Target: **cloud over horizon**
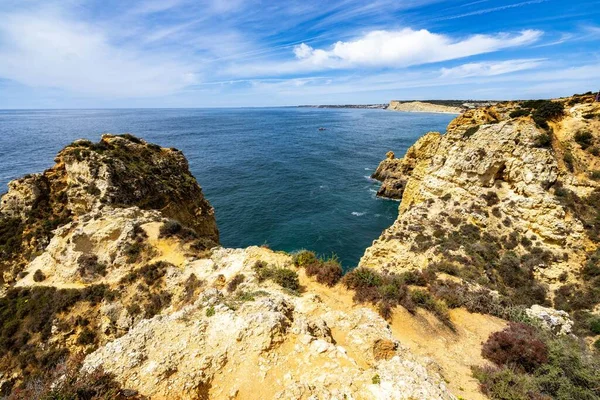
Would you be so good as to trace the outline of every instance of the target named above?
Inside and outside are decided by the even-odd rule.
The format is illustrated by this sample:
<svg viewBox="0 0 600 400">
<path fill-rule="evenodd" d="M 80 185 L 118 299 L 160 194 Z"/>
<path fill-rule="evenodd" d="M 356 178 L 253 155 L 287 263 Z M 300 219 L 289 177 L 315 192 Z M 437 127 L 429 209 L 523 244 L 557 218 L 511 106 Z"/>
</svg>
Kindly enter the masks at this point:
<svg viewBox="0 0 600 400">
<path fill-rule="evenodd" d="M 484 54 L 504 49 L 532 44 L 541 38 L 543 32 L 536 30 L 525 30 L 516 34 L 502 33 L 487 35 L 478 34 L 461 39 L 456 39 L 449 36 L 430 32 L 426 29 L 416 30 L 408 28 L 395 31 L 378 30 L 369 32 L 357 39 L 345 42 L 341 41 L 336 42 L 330 50 L 315 49 L 303 43 L 294 48 L 294 55 L 304 63 L 324 68 L 347 68 L 359 66 L 370 67 L 406 67 L 463 58 L 475 55 Z"/>
</svg>

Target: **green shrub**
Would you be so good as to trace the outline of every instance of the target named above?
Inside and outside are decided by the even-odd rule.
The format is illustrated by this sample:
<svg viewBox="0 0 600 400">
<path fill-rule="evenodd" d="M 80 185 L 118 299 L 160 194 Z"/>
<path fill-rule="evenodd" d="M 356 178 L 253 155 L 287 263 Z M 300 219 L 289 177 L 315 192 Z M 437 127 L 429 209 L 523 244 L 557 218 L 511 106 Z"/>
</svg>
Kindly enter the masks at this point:
<svg viewBox="0 0 600 400">
<path fill-rule="evenodd" d="M 215 311 L 214 306 L 211 306 L 206 309 L 206 315 L 207 317 L 211 317 L 215 315 L 216 312 Z"/>
<path fill-rule="evenodd" d="M 77 271 L 82 278 L 86 280 L 91 280 L 99 276 L 106 276 L 107 272 L 106 267 L 104 264 L 98 262 L 98 257 L 94 254 L 82 254 L 77 261 L 79 266 Z"/>
<path fill-rule="evenodd" d="M 504 367 L 500 368 L 490 367 L 475 367 L 473 370 L 473 376 L 480 381 L 480 388 L 483 393 L 493 400 L 550 400 L 543 397 L 537 390 L 537 386 L 534 379 L 528 375 L 517 372 L 513 369 Z"/>
<path fill-rule="evenodd" d="M 480 127 L 481 126 L 477 125 L 471 127 L 466 130 L 463 136 L 465 138 L 469 138 L 472 136 L 476 133 L 477 133 Z"/>
<path fill-rule="evenodd" d="M 600 290 L 583 285 L 573 284 L 562 285 L 555 293 L 554 302 L 554 308 L 569 312 L 573 311 L 591 309 L 599 302 Z"/>
<path fill-rule="evenodd" d="M 94 344 L 96 341 L 96 333 L 92 330 L 87 327 L 85 327 L 80 333 L 76 341 L 78 345 L 87 345 Z"/>
<path fill-rule="evenodd" d="M 427 278 L 423 272 L 416 270 L 411 270 L 402 272 L 399 276 L 403 283 L 407 285 L 422 286 L 427 286 Z"/>
<path fill-rule="evenodd" d="M 8 399 L 13 400 L 28 400 L 32 399 L 49 400 L 113 400 L 117 399 L 138 400 L 148 400 L 145 396 L 140 395 L 133 391 L 125 392 L 111 374 L 105 373 L 101 368 L 91 373 L 85 373 L 81 371 L 83 355 L 76 355 L 68 359 L 63 355 L 52 368 L 49 367 L 28 376 L 23 383 L 14 389 Z"/>
<path fill-rule="evenodd" d="M 588 281 L 600 276 L 600 248 L 593 253 L 589 256 L 582 270 L 582 276 L 584 280 Z"/>
<path fill-rule="evenodd" d="M 572 191 L 563 187 L 558 181 L 555 185 L 555 195 L 564 208 L 570 211 L 582 222 L 587 234 L 596 243 L 600 242 L 600 189 L 596 189 L 586 197 L 580 197 Z"/>
<path fill-rule="evenodd" d="M 563 160 L 569 171 L 573 172 L 574 168 L 574 158 L 571 152 L 567 150 L 568 151 L 565 151 L 563 158 Z"/>
<path fill-rule="evenodd" d="M 519 363 L 522 356 L 516 355 L 517 363 L 499 368 L 474 368 L 474 376 L 480 381 L 482 391 L 492 399 L 559 399 L 563 400 L 580 399 L 599 399 L 598 387 L 600 389 L 600 367 L 599 358 L 590 353 L 585 344 L 576 339 L 569 336 L 557 336 L 536 328 L 531 327 L 526 330 L 533 330 L 532 336 L 543 342 L 547 349 L 547 357 L 543 363 L 535 361 L 532 366 L 529 362 L 530 369 L 519 368 Z M 504 351 L 519 353 L 512 345 L 508 345 Z M 523 354 L 531 355 L 532 349 L 523 349 Z M 529 332 L 524 335 L 529 336 Z"/>
<path fill-rule="evenodd" d="M 447 305 L 442 301 L 437 300 L 430 292 L 425 290 L 418 289 L 410 292 L 410 298 L 413 303 L 425 309 L 430 311 L 440 319 L 441 321 L 449 324 L 450 319 Z"/>
<path fill-rule="evenodd" d="M 127 263 L 134 263 L 138 261 L 144 247 L 141 243 L 137 242 L 133 242 L 135 243 L 129 243 L 124 246 L 124 251 L 126 258 Z"/>
<path fill-rule="evenodd" d="M 589 329 L 592 333 L 596 335 L 600 335 L 600 317 L 595 317 L 594 319 L 593 317 L 589 323 Z"/>
<path fill-rule="evenodd" d="M 258 260 L 254 265 L 253 269 L 259 281 L 263 281 L 269 279 L 276 283 L 280 286 L 293 292 L 297 292 L 300 288 L 299 280 L 297 272 L 285 268 L 270 266 L 266 262 Z"/>
<path fill-rule="evenodd" d="M 552 101 L 546 100 L 527 100 L 529 101 L 524 101 L 521 105 L 522 108 L 533 109 L 535 110 L 548 103 Z"/>
<path fill-rule="evenodd" d="M 174 267 L 173 265 L 167 262 L 163 261 L 158 261 L 151 264 L 144 265 L 144 266 L 133 271 L 130 271 L 126 276 L 121 279 L 120 283 L 132 283 L 136 281 L 142 277 L 147 286 L 153 286 L 157 284 L 164 276 L 166 272 L 169 267 Z"/>
<path fill-rule="evenodd" d="M 542 118 L 534 115 L 533 118 L 534 121 L 538 127 L 543 129 L 545 130 L 549 130 L 550 128 L 550 127 L 545 119 Z"/>
<path fill-rule="evenodd" d="M 343 281 L 347 288 L 354 290 L 354 301 L 361 303 L 369 302 L 377 306 L 380 313 L 383 317 L 389 319 L 391 316 L 391 309 L 399 304 L 412 313 L 415 311 L 415 306 L 408 295 L 408 290 L 405 281 L 400 275 L 392 274 L 382 274 L 367 268 L 357 268 L 344 276 Z"/>
<path fill-rule="evenodd" d="M 245 277 L 243 274 L 236 274 L 230 281 L 228 284 L 227 288 L 228 292 L 234 292 L 243 281 L 244 281 Z"/>
<path fill-rule="evenodd" d="M 458 276 L 460 275 L 460 271 L 459 267 L 451 262 L 445 261 L 441 261 L 439 262 L 433 263 L 429 265 L 429 268 L 439 272 L 445 273 L 452 276 Z"/>
<path fill-rule="evenodd" d="M 178 221 L 174 220 L 169 220 L 163 224 L 159 229 L 159 237 L 161 238 L 178 237 L 184 240 L 190 240 L 197 239 L 198 235 L 194 231 L 189 228 L 182 226 Z"/>
<path fill-rule="evenodd" d="M 541 148 L 547 148 L 551 146 L 551 137 L 547 133 L 543 133 L 538 135 L 534 138 L 534 147 Z"/>
<path fill-rule="evenodd" d="M 6 295 L 0 298 L 0 358 L 6 355 L 18 356 L 21 360 L 21 368 L 30 366 L 39 368 L 42 363 L 50 362 L 44 359 L 44 354 L 48 357 L 48 350 L 34 345 L 38 340 L 44 342 L 50 338 L 52 326 L 62 313 L 69 311 L 76 304 L 82 302 L 89 302 L 88 308 L 98 303 L 103 299 L 114 299 L 115 294 L 110 291 L 106 285 L 93 285 L 81 290 L 75 289 L 57 289 L 53 287 L 39 286 L 24 288 L 12 288 L 7 290 Z"/>
<path fill-rule="evenodd" d="M 488 206 L 493 206 L 499 203 L 499 198 L 496 192 L 492 191 L 488 191 L 487 193 L 482 196 L 483 198 L 486 202 Z"/>
<path fill-rule="evenodd" d="M 129 315 L 134 317 L 141 314 L 142 310 L 140 305 L 136 302 L 129 304 L 126 306 L 126 310 Z"/>
<path fill-rule="evenodd" d="M 584 150 L 591 146 L 593 142 L 593 138 L 592 134 L 588 131 L 579 130 L 574 136 L 574 140 L 580 145 L 580 147 Z"/>
<path fill-rule="evenodd" d="M 522 108 L 518 109 L 517 109 L 511 112 L 509 115 L 512 118 L 517 118 L 525 116 L 529 116 L 531 114 L 531 110 Z"/>
<path fill-rule="evenodd" d="M 189 303 L 193 301 L 195 295 L 198 288 L 202 287 L 204 283 L 203 281 L 198 279 L 195 274 L 192 273 L 186 280 L 184 284 L 184 289 L 183 300 L 185 303 Z"/>
<path fill-rule="evenodd" d="M 535 118 L 539 118 L 545 120 L 552 120 L 564 115 L 564 106 L 561 102 L 545 101 L 539 105 L 536 109 L 533 114 Z"/>
<path fill-rule="evenodd" d="M 371 287 L 377 287 L 382 285 L 383 279 L 381 275 L 375 271 L 367 268 L 356 268 L 344 277 L 344 283 L 348 289 L 353 289 Z"/>
<path fill-rule="evenodd" d="M 284 268 L 276 268 L 273 275 L 271 279 L 276 283 L 282 287 L 289 290 L 293 291 L 297 291 L 300 287 L 298 276 L 297 272 Z"/>
<path fill-rule="evenodd" d="M 150 293 L 148 301 L 144 305 L 144 318 L 149 319 L 160 313 L 163 309 L 171 304 L 172 295 L 168 292 L 163 290 L 158 293 Z"/>
<path fill-rule="evenodd" d="M 143 144 L 142 140 L 131 134 L 127 133 L 123 134 L 116 135 L 116 136 L 124 138 L 134 143 L 139 144 Z"/>
<path fill-rule="evenodd" d="M 20 218 L 0 218 L 0 257 L 7 260 L 12 255 L 19 252 L 21 248 L 23 227 Z"/>
<path fill-rule="evenodd" d="M 297 265 L 304 266 L 307 276 L 316 277 L 317 282 L 324 284 L 330 287 L 334 286 L 342 278 L 343 272 L 342 268 L 336 256 L 333 256 L 326 260 L 317 259 L 315 256 L 314 258 L 310 257 Z"/>
<path fill-rule="evenodd" d="M 297 253 L 293 256 L 293 261 L 296 267 L 305 267 L 316 262 L 318 262 L 318 259 L 314 252 L 304 250 Z"/>
<path fill-rule="evenodd" d="M 380 385 L 379 384 L 381 383 L 381 379 L 379 375 L 377 374 L 372 377 L 372 384 Z"/>
<path fill-rule="evenodd" d="M 37 269 L 34 274 L 33 276 L 33 280 L 36 282 L 41 282 L 45 280 L 46 278 L 46 277 L 40 269 Z"/>
</svg>

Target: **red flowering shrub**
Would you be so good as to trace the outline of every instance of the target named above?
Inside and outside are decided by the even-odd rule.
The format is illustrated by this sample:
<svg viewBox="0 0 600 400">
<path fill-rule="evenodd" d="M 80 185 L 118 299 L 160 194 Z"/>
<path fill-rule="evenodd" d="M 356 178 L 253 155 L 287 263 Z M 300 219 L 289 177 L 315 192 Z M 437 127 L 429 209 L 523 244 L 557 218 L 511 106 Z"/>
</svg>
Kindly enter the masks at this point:
<svg viewBox="0 0 600 400">
<path fill-rule="evenodd" d="M 548 361 L 548 346 L 538 337 L 534 328 L 528 325 L 520 323 L 511 323 L 505 330 L 493 333 L 484 345 L 482 349 L 482 356 L 500 366 L 509 365 L 513 365 L 526 371 L 530 372 Z"/>
</svg>

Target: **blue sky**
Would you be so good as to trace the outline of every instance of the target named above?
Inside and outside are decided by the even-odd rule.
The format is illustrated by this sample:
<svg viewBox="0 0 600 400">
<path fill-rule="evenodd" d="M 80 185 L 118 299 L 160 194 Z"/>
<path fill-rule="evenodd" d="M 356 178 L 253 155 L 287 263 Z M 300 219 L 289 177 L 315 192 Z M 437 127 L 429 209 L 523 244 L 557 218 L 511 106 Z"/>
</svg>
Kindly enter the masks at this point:
<svg viewBox="0 0 600 400">
<path fill-rule="evenodd" d="M 0 108 L 185 107 L 268 106 L 274 105 L 383 103 L 393 99 L 503 99 L 556 97 L 600 88 L 600 0 L 429 0 L 319 1 L 199 0 L 93 1 L 65 0 L 0 0 Z"/>
</svg>

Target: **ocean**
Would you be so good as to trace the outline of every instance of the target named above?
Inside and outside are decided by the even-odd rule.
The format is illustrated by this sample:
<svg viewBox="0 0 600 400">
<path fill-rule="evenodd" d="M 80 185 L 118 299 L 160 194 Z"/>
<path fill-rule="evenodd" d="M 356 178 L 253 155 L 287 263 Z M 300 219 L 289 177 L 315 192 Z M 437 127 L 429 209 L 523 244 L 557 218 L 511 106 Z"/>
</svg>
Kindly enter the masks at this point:
<svg viewBox="0 0 600 400">
<path fill-rule="evenodd" d="M 0 193 L 6 192 L 8 181 L 29 173 L 40 172 L 51 166 L 57 152 L 75 139 L 82 138 L 98 141 L 102 133 L 131 133 L 153 143 L 181 149 L 189 161 L 191 171 L 200 183 L 207 198 L 215 208 L 222 245 L 226 247 L 245 247 L 251 245 L 266 245 L 276 250 L 293 251 L 305 248 L 324 256 L 337 255 L 345 269 L 355 267 L 366 248 L 397 218 L 398 202 L 376 198 L 375 193 L 380 184 L 368 178 L 390 149 L 400 156 L 422 135 L 429 131 L 443 131 L 454 116 L 445 114 L 407 113 L 366 109 L 262 108 L 240 108 L 236 109 L 139 109 L 65 110 L 0 110 Z"/>
</svg>

